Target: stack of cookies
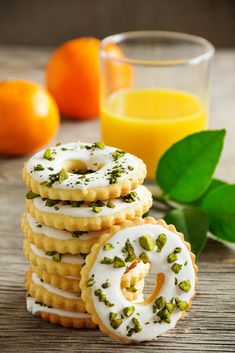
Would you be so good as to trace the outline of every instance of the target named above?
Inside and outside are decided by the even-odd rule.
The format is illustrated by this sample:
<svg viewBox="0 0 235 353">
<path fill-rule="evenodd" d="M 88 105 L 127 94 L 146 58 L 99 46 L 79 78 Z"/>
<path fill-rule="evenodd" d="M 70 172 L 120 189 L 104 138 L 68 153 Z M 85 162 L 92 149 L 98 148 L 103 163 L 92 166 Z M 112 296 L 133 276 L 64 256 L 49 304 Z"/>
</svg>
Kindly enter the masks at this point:
<svg viewBox="0 0 235 353">
<path fill-rule="evenodd" d="M 24 252 L 30 263 L 30 267 L 26 273 L 27 307 L 29 311 L 47 321 L 68 327 L 83 328 L 92 328 L 96 326 L 85 308 L 85 304 L 81 298 L 80 279 L 80 272 L 92 247 L 104 233 L 108 233 L 111 227 L 127 220 L 133 220 L 147 212 L 151 206 L 152 202 L 151 194 L 142 184 L 146 174 L 146 168 L 143 162 L 135 156 L 105 145 L 99 142 L 93 143 L 86 143 L 78 142 L 64 145 L 58 144 L 55 147 L 38 152 L 27 161 L 23 170 L 23 178 L 29 190 L 26 196 L 26 211 L 22 219 L 22 230 L 25 236 L 24 245 Z M 142 302 L 143 298 L 144 277 L 149 269 L 149 263 L 139 258 L 134 260 L 132 249 L 127 240 L 124 250 L 127 254 L 128 267 L 119 256 L 111 259 L 105 256 L 102 261 L 108 264 L 111 260 L 114 267 L 123 267 L 123 275 L 119 285 L 124 297 L 132 302 Z M 113 305 L 104 296 L 99 298 L 108 307 Z"/>
</svg>

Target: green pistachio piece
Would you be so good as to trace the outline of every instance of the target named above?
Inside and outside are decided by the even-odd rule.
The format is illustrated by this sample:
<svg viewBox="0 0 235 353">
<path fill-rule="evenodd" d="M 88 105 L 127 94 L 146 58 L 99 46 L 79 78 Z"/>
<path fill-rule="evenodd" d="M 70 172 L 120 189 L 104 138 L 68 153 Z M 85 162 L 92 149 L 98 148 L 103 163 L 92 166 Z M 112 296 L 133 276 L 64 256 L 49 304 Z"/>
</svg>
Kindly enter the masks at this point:
<svg viewBox="0 0 235 353">
<path fill-rule="evenodd" d="M 168 310 L 166 309 L 168 308 L 165 308 L 163 309 L 157 313 L 157 316 L 159 316 L 161 320 L 167 323 L 170 323 L 171 321 L 170 314 Z"/>
<path fill-rule="evenodd" d="M 58 174 L 58 181 L 60 184 L 65 180 L 69 178 L 67 177 L 69 177 L 67 172 L 63 167 L 60 172 Z"/>
<path fill-rule="evenodd" d="M 182 267 L 182 264 L 174 263 L 176 264 L 173 264 L 171 268 L 174 273 L 178 274 L 180 271 Z"/>
<path fill-rule="evenodd" d="M 70 207 L 76 208 L 81 206 L 84 202 L 85 201 L 71 201 L 70 205 L 72 206 Z"/>
<path fill-rule="evenodd" d="M 131 286 L 126 288 L 127 290 L 128 291 L 133 293 L 137 292 L 137 287 L 136 289 L 135 285 L 131 285 Z"/>
<path fill-rule="evenodd" d="M 43 171 L 44 169 L 44 168 L 41 164 L 37 164 L 34 168 L 34 171 Z"/>
<path fill-rule="evenodd" d="M 53 207 L 54 206 L 60 202 L 60 200 L 57 200 L 47 199 L 45 203 L 45 206 L 49 207 Z"/>
<path fill-rule="evenodd" d="M 103 289 L 104 288 L 105 289 L 110 287 L 112 285 L 107 281 L 105 282 L 101 285 Z"/>
<path fill-rule="evenodd" d="M 165 305 L 166 301 L 164 297 L 162 296 L 161 296 L 155 300 L 155 303 L 158 309 L 160 309 Z"/>
<path fill-rule="evenodd" d="M 49 147 L 44 153 L 43 158 L 48 160 L 51 161 L 55 159 L 52 155 L 53 153 Z"/>
<path fill-rule="evenodd" d="M 137 333 L 142 331 L 142 326 L 140 325 L 136 325 L 135 328 L 135 332 Z"/>
<path fill-rule="evenodd" d="M 126 267 L 125 261 L 120 258 L 115 256 L 113 263 L 114 267 L 115 268 Z"/>
<path fill-rule="evenodd" d="M 150 262 L 149 256 L 144 252 L 142 252 L 139 256 L 139 257 L 145 264 L 149 262 Z"/>
<path fill-rule="evenodd" d="M 132 171 L 133 169 L 134 171 L 134 167 L 129 165 L 128 168 L 128 170 Z"/>
<path fill-rule="evenodd" d="M 172 313 L 175 307 L 176 306 L 172 303 L 166 303 L 166 308 L 170 314 Z"/>
<path fill-rule="evenodd" d="M 182 250 L 182 248 L 180 247 L 176 247 L 174 250 L 174 251 L 176 254 L 181 252 Z"/>
<path fill-rule="evenodd" d="M 166 243 L 167 238 L 165 234 L 161 233 L 156 240 L 156 244 L 158 248 L 157 251 L 157 252 L 161 252 L 161 251 L 165 245 Z"/>
<path fill-rule="evenodd" d="M 105 148 L 105 144 L 102 142 L 96 142 L 95 141 L 94 146 L 100 149 L 104 149 Z"/>
<path fill-rule="evenodd" d="M 113 201 L 111 200 L 110 199 L 107 203 L 107 207 L 110 208 L 115 208 L 115 205 Z"/>
<path fill-rule="evenodd" d="M 27 192 L 26 197 L 28 199 L 33 199 L 40 196 L 41 195 L 37 194 L 30 190 L 30 191 Z"/>
<path fill-rule="evenodd" d="M 93 206 L 92 209 L 93 212 L 95 213 L 99 213 L 103 210 L 97 206 Z"/>
<path fill-rule="evenodd" d="M 152 251 L 153 250 L 155 245 L 153 237 L 150 235 L 144 235 L 139 238 L 139 242 L 142 248 L 143 248 L 148 251 Z"/>
<path fill-rule="evenodd" d="M 117 314 L 113 312 L 110 312 L 109 315 L 109 321 L 110 321 L 114 320 L 117 316 Z"/>
<path fill-rule="evenodd" d="M 168 263 L 171 263 L 176 261 L 177 259 L 177 254 L 173 252 L 172 253 L 168 255 L 167 259 Z"/>
<path fill-rule="evenodd" d="M 90 287 L 94 285 L 95 283 L 95 279 L 93 278 L 89 278 L 91 279 L 88 279 L 86 283 L 86 287 Z"/>
<path fill-rule="evenodd" d="M 114 319 L 112 320 L 111 320 L 110 324 L 112 328 L 117 329 L 122 323 L 122 319 Z"/>
<path fill-rule="evenodd" d="M 105 257 L 101 260 L 102 265 L 103 264 L 112 264 L 114 261 L 114 259 Z"/>
<path fill-rule="evenodd" d="M 135 199 L 138 199 L 138 196 L 136 192 L 133 191 L 128 194 L 124 196 L 122 196 L 123 201 L 127 203 L 131 203 L 137 200 Z"/>
<path fill-rule="evenodd" d="M 139 325 L 139 321 L 135 316 L 134 318 L 133 316 L 132 321 L 135 326 L 139 326 L 140 324 Z"/>
<path fill-rule="evenodd" d="M 116 161 L 120 158 L 123 157 L 126 152 L 125 152 L 121 150 L 116 150 L 116 151 L 112 153 L 112 158 L 113 156 L 114 161 Z"/>
<path fill-rule="evenodd" d="M 112 244 L 110 243 L 105 243 L 103 247 L 103 250 L 107 251 L 113 249 L 114 248 Z"/>
<path fill-rule="evenodd" d="M 189 280 L 184 281 L 180 282 L 179 287 L 182 291 L 187 292 L 189 292 L 191 288 L 191 284 Z"/>
<path fill-rule="evenodd" d="M 126 317 L 130 317 L 133 313 L 135 311 L 135 307 L 133 306 L 128 306 L 130 307 L 125 307 L 123 310 L 123 312 Z"/>
<path fill-rule="evenodd" d="M 176 304 L 178 308 L 182 311 L 184 311 L 188 309 L 189 305 L 190 304 L 186 301 L 180 301 L 177 297 L 176 300 Z"/>
</svg>

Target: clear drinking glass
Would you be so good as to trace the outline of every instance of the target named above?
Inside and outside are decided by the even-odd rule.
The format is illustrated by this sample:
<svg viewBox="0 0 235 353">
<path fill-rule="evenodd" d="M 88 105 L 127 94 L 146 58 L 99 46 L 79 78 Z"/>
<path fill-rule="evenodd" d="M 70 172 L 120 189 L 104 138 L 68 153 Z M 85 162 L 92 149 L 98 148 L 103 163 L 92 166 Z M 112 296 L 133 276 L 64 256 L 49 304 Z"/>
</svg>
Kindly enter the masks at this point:
<svg viewBox="0 0 235 353">
<path fill-rule="evenodd" d="M 153 179 L 159 158 L 174 142 L 190 134 L 207 128 L 208 114 L 208 101 L 209 81 L 214 48 L 207 40 L 191 35 L 181 33 L 161 31 L 140 31 L 120 34 L 107 37 L 101 43 L 101 122 L 102 138 L 105 143 L 135 154 L 144 160 L 147 165 L 149 179 Z"/>
</svg>

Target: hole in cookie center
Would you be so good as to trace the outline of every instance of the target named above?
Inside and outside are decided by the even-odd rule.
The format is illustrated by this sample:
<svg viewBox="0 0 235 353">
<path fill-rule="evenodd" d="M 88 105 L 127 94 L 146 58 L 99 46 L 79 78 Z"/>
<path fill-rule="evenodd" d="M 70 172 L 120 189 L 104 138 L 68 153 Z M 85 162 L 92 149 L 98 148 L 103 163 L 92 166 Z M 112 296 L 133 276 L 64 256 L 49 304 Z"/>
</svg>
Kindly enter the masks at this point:
<svg viewBox="0 0 235 353">
<path fill-rule="evenodd" d="M 158 274 L 151 272 L 150 263 L 145 263 L 140 259 L 135 259 L 132 263 L 126 270 L 122 277 L 121 282 L 121 287 L 122 293 L 129 302 L 147 304 L 153 301 L 158 295 L 161 289 L 164 282 L 164 273 L 158 273 Z"/>
<path fill-rule="evenodd" d="M 63 168 L 66 169 L 67 172 L 75 174 L 83 175 L 87 174 L 91 174 L 102 168 L 103 166 L 102 164 L 98 165 L 93 165 L 93 167 L 92 168 L 88 168 L 88 167 L 83 161 L 77 160 L 65 160 L 63 164 Z"/>
</svg>

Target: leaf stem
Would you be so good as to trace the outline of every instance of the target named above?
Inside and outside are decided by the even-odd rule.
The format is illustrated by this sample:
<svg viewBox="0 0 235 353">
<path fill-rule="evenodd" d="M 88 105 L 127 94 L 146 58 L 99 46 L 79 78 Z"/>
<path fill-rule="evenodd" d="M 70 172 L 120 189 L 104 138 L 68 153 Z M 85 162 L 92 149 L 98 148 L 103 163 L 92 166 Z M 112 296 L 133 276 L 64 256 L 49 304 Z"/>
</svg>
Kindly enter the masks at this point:
<svg viewBox="0 0 235 353">
<path fill-rule="evenodd" d="M 177 207 L 175 207 L 167 202 L 167 200 L 161 195 L 152 195 L 154 201 L 156 201 L 161 204 L 165 206 L 166 207 L 168 208 L 166 209 L 172 210 L 176 208 Z"/>
</svg>

